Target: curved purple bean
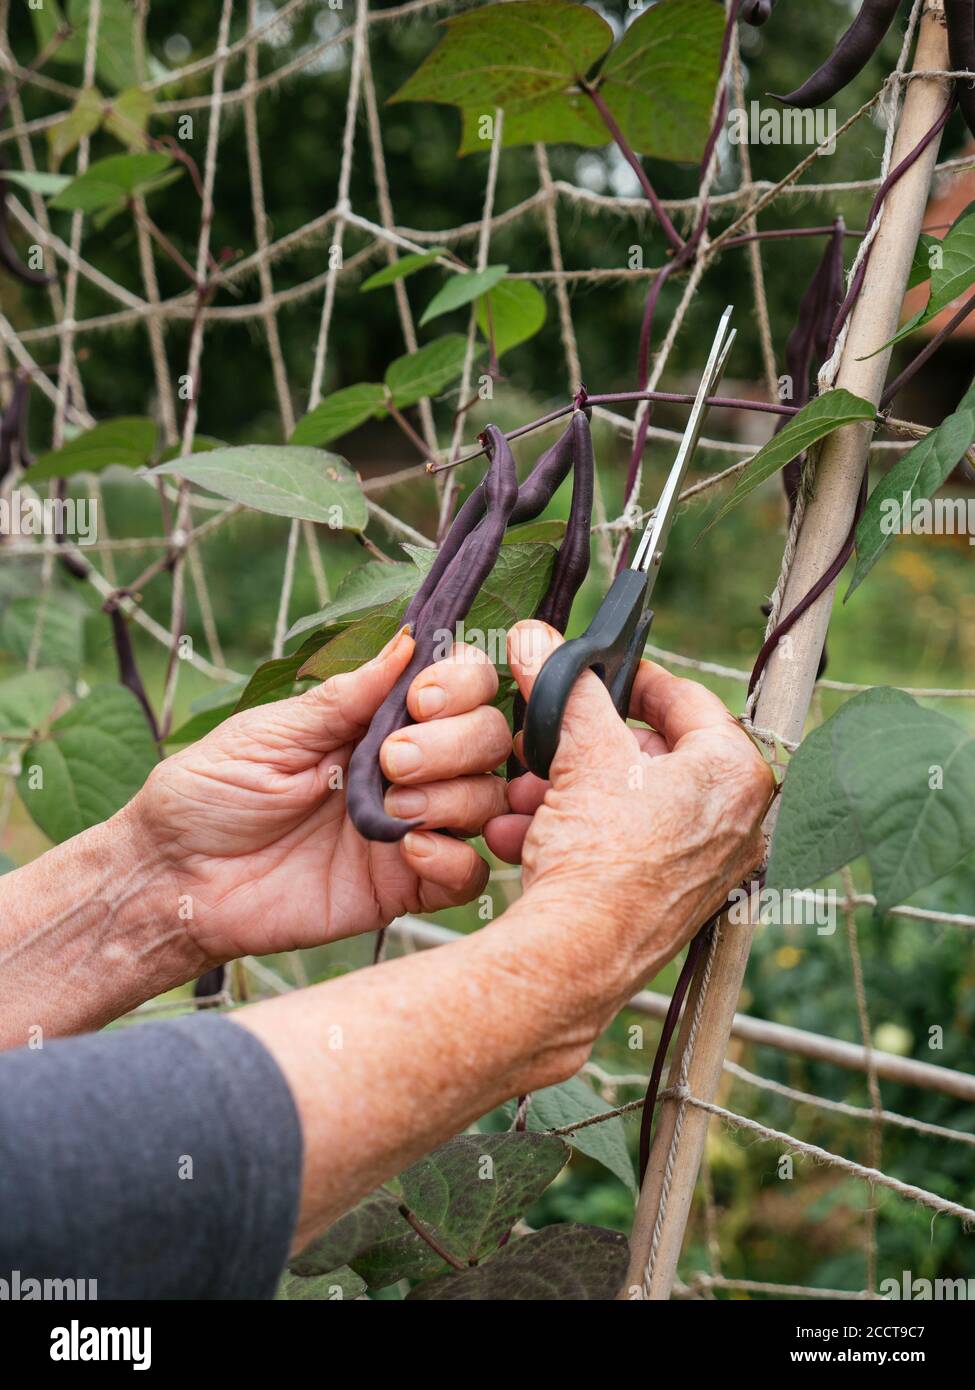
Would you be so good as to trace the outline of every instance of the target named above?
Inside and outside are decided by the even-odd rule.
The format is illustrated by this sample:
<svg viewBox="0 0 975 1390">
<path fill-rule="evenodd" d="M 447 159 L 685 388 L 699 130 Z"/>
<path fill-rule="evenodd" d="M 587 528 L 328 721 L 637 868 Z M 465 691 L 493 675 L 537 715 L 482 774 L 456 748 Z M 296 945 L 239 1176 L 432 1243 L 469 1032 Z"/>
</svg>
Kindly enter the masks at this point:
<svg viewBox="0 0 975 1390">
<path fill-rule="evenodd" d="M 900 0 L 863 0 L 860 11 L 848 29 L 839 40 L 827 61 L 794 92 L 784 95 L 770 94 L 787 105 L 803 108 L 819 105 L 829 100 L 841 90 L 862 70 L 874 53 L 890 27 L 899 7 Z"/>
<path fill-rule="evenodd" d="M 947 25 L 951 69 L 975 72 L 975 0 L 945 0 L 944 10 Z M 955 79 L 955 89 L 964 118 L 970 132 L 975 134 L 975 87 L 972 80 Z"/>
<path fill-rule="evenodd" d="M 758 27 L 764 24 L 770 16 L 777 0 L 745 0 L 741 12 L 741 19 L 746 23 L 754 27 Z"/>
<path fill-rule="evenodd" d="M 570 423 L 574 464 L 572 502 L 566 531 L 556 559 L 549 587 L 538 608 L 535 616 L 563 633 L 567 625 L 573 600 L 586 577 L 590 564 L 590 543 L 595 464 L 589 422 L 583 410 L 573 413 Z"/>
<path fill-rule="evenodd" d="M 504 533 L 519 494 L 514 457 L 502 432 L 490 424 L 483 433 L 491 461 L 483 486 L 486 506 L 485 516 L 461 542 L 415 621 L 416 648 L 410 663 L 372 719 L 369 729 L 352 754 L 347 777 L 347 807 L 356 830 L 367 840 L 395 842 L 423 822 L 400 820 L 389 815 L 383 807 L 384 781 L 378 756 L 385 737 L 412 722 L 405 701 L 414 676 L 431 664 L 444 632 L 450 632 L 466 616 L 495 563 Z"/>
</svg>

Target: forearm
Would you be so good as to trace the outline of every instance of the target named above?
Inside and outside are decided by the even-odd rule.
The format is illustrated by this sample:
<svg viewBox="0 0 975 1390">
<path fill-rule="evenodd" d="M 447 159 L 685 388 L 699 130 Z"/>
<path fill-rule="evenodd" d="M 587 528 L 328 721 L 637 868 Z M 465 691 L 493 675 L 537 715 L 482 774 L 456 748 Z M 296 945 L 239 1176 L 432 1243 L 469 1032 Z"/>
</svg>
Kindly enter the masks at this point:
<svg viewBox="0 0 975 1390">
<path fill-rule="evenodd" d="M 304 1140 L 302 1203 L 295 1245 L 300 1248 L 369 1191 L 503 1101 L 572 1076 L 583 1063 L 595 1038 L 625 999 L 633 981 L 613 958 L 617 930 L 563 899 L 528 894 L 494 924 L 462 942 L 390 962 L 292 995 L 242 1009 L 231 1017 L 264 1041 L 289 1082 L 301 1118 Z M 669 947 L 661 936 L 661 961 Z"/>
<path fill-rule="evenodd" d="M 175 881 L 147 851 L 127 807 L 113 818 L 56 847 L 32 863 L 0 878 L 0 1048 L 23 1045 L 39 1036 L 52 1037 L 96 1029 L 145 1000 L 202 972 L 208 965 L 188 934 Z"/>
</svg>

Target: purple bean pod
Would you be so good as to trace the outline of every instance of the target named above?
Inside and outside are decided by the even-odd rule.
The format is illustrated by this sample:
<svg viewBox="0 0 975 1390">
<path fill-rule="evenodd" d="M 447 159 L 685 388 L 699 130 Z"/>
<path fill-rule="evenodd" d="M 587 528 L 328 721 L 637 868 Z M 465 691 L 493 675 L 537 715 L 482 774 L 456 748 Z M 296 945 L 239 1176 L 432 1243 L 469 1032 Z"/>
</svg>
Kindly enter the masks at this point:
<svg viewBox="0 0 975 1390">
<path fill-rule="evenodd" d="M 741 12 L 741 19 L 746 23 L 754 27 L 759 27 L 767 22 L 776 4 L 776 0 L 745 0 Z"/>
<path fill-rule="evenodd" d="M 367 841 L 397 842 L 423 821 L 405 821 L 391 816 L 384 810 L 384 780 L 379 760 L 382 743 L 392 733 L 412 722 L 405 701 L 413 678 L 432 663 L 445 633 L 449 633 L 465 618 L 496 561 L 505 530 L 519 494 L 514 457 L 502 432 L 490 424 L 483 435 L 491 462 L 483 486 L 486 505 L 485 515 L 462 541 L 415 620 L 414 632 L 416 647 L 410 663 L 372 719 L 368 731 L 352 753 L 347 778 L 347 807 L 354 826 Z"/>
<path fill-rule="evenodd" d="M 853 22 L 838 42 L 827 61 L 796 90 L 786 95 L 769 94 L 786 105 L 804 108 L 820 105 L 829 100 L 845 87 L 862 70 L 873 55 L 889 29 L 900 5 L 900 0 L 863 0 L 860 10 Z"/>
<path fill-rule="evenodd" d="M 595 465 L 589 421 L 583 410 L 573 413 L 570 423 L 574 464 L 572 501 L 566 532 L 556 558 L 549 587 L 536 612 L 536 617 L 564 633 L 570 615 L 573 599 L 587 576 L 590 564 L 590 543 Z"/>
</svg>

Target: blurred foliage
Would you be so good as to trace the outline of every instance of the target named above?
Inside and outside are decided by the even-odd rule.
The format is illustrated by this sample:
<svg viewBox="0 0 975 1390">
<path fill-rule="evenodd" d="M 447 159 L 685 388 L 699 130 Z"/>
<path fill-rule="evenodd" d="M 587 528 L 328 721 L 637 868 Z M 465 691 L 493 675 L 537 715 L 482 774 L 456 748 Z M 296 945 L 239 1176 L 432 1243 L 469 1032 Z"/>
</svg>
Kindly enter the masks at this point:
<svg viewBox="0 0 975 1390">
<path fill-rule="evenodd" d="M 957 1224 L 798 1160 L 793 1182 L 778 1181 L 776 1146 L 737 1139 L 713 1125 L 709 1149 L 724 1273 L 732 1276 L 857 1288 L 865 1284 L 865 1206 L 877 1205 L 880 1276 L 975 1276 L 975 1249 Z M 838 605 L 830 632 L 830 674 L 852 682 L 975 686 L 975 595 L 966 538 L 901 538 L 848 606 Z M 708 508 L 692 506 L 675 529 L 657 591 L 653 642 L 707 660 L 747 669 L 765 628 L 760 608 L 778 575 L 784 508 L 774 479 L 699 543 Z M 860 914 L 858 920 L 872 1027 L 897 1026 L 908 1055 L 971 1070 L 975 972 L 970 936 L 963 929 Z M 275 239 L 295 230 L 335 204 L 350 49 L 333 48 L 258 103 L 265 195 Z M 438 106 L 408 103 L 380 109 L 392 200 L 399 224 L 431 231 L 478 220 L 481 213 L 487 156 L 456 157 L 459 113 Z M 832 937 L 808 929 L 765 927 L 756 942 L 741 1010 L 859 1042 L 846 934 L 842 922 Z M 228 665 L 246 674 L 268 653 L 283 566 L 287 522 L 249 512 L 208 538 L 204 557 Z M 277 441 L 281 431 L 262 330 L 257 319 L 210 326 L 203 361 L 200 428 L 229 443 Z M 796 86 L 823 59 L 853 10 L 849 3 L 784 1 L 765 28 L 741 30 L 749 99 Z M 592 391 L 631 390 L 644 284 L 633 281 L 573 286 L 572 304 L 585 380 Z M 731 372 L 742 384 L 762 381 L 746 250 L 731 249 L 707 275 L 675 346 L 665 385 L 700 370 L 703 346 L 723 305 L 736 302 L 739 337 Z M 325 387 L 380 379 L 402 344 L 392 288 L 359 299 L 356 277 L 340 280 Z M 127 326 L 84 336 L 80 355 L 89 408 L 97 418 L 156 411 L 145 330 Z M 516 425 L 567 399 L 555 301 L 547 282 L 548 320 L 539 337 L 511 351 L 489 412 L 504 428 Z M 641 210 L 632 216 L 559 200 L 559 228 L 567 267 L 620 267 L 638 245 L 648 266 L 663 260 L 664 244 Z M 529 1219 L 534 1223 L 572 1219 L 627 1229 L 633 1208 L 623 1185 L 577 1153 Z M 970 1148 L 887 1128 L 880 1165 L 888 1172 L 971 1205 L 975 1194 Z M 728 1080 L 719 1102 L 868 1163 L 870 1125 L 799 1106 Z M 229 105 L 221 141 L 212 246 L 249 254 L 255 243 L 241 108 Z M 150 50 L 173 68 L 211 53 L 216 11 L 199 0 L 153 0 L 149 26 Z M 802 292 L 822 249 L 818 237 L 762 247 L 776 353 L 780 357 Z M 370 48 L 379 101 L 382 105 L 433 48 L 437 28 L 428 17 L 370 28 Z M 754 1070 L 807 1091 L 869 1105 L 862 1076 L 737 1043 L 732 1055 Z M 103 524 L 115 536 L 159 535 L 158 499 L 141 481 L 112 472 L 103 476 Z M 320 291 L 283 307 L 280 322 L 290 386 L 299 414 L 306 400 L 321 304 Z M 812 192 L 781 199 L 762 216 L 762 229 L 827 223 L 841 210 L 850 228 L 861 228 L 871 194 L 860 190 L 834 198 Z M 632 175 L 611 152 L 551 146 L 552 177 L 599 191 L 634 193 Z M 259 56 L 265 73 L 351 22 L 351 12 L 309 5 L 281 27 Z M 804 179 L 855 181 L 875 175 L 883 129 L 870 116 Z M 134 233 L 120 216 L 98 231 L 86 229 L 84 255 L 112 278 L 141 293 Z M 367 425 L 336 445 L 366 475 L 414 463 L 410 447 L 389 421 Z M 599 1064 L 622 1073 L 647 1072 L 658 1028 L 623 1014 L 597 1048 Z M 508 223 L 492 238 L 492 258 L 518 270 L 547 269 L 550 251 L 537 211 Z M 109 626 L 91 593 L 58 572 L 57 589 L 86 603 L 84 681 L 90 686 L 114 672 Z M 185 177 L 152 202 L 152 212 L 184 256 L 193 259 L 199 203 Z M 975 1109 L 947 1097 L 882 1083 L 885 1106 L 971 1132 Z M 501 160 L 496 207 L 508 209 L 537 192 L 534 152 L 519 148 Z M 419 473 L 384 496 L 384 506 L 429 533 L 435 524 L 434 492 Z M 901 36 L 896 24 L 877 57 L 838 100 L 840 122 L 873 92 L 896 56 Z M 322 272 L 326 242 L 320 235 L 274 265 L 275 288 L 286 291 Z M 602 423 L 594 432 L 609 515 L 619 510 L 625 447 Z M 305 954 L 308 977 L 322 978 L 368 963 L 372 943 L 351 942 Z M 3 278 L 3 309 L 19 329 L 47 323 L 45 297 Z M 921 896 L 930 907 L 973 912 L 973 871 L 969 864 Z M 350 201 L 367 218 L 380 216 L 362 121 Z M 322 534 L 320 550 L 332 587 L 364 554 L 351 537 Z M 751 145 L 753 177 L 775 181 L 804 153 L 791 147 Z M 649 161 L 649 173 L 661 195 L 691 197 L 697 187 L 695 169 Z M 2 848 L 22 863 L 45 844 L 16 806 Z M 165 654 L 137 628 L 133 640 L 150 693 L 161 693 Z M 0 569 L 0 598 L 37 591 L 39 567 L 22 561 Z M 213 686 L 187 666 L 181 674 L 175 722 Z M 936 374 L 967 386 L 971 358 L 964 345 L 941 353 Z M 162 623 L 168 620 L 171 581 L 164 574 L 145 589 L 143 606 Z M 35 54 L 27 6 L 10 15 L 14 49 L 23 63 Z M 575 608 L 574 625 L 583 626 L 597 605 L 606 573 L 598 566 Z M 189 324 L 176 320 L 165 331 L 171 369 L 184 370 Z M 707 1267 L 705 1227 L 697 1209 L 683 1271 Z M 299 563 L 291 618 L 317 608 L 309 568 Z M 28 118 L 63 109 L 63 98 L 33 87 L 23 93 Z M 30 426 L 35 449 L 49 447 L 50 409 L 35 397 Z M 114 581 L 130 582 L 157 551 L 114 557 Z M 435 269 L 406 282 L 417 313 L 440 284 Z M 733 188 L 740 177 L 736 147 L 724 146 L 716 193 Z M 76 318 L 106 312 L 106 298 L 82 279 Z M 648 496 L 669 462 L 668 447 L 653 444 L 644 477 Z M 165 98 L 206 96 L 211 78 L 204 73 L 160 94 Z M 178 268 L 156 258 L 164 298 L 186 288 Z M 705 676 L 736 711 L 743 700 L 739 682 Z M 544 431 L 518 443 L 518 460 L 527 464 L 552 437 Z M 681 290 L 670 282 L 658 310 L 658 343 Z M 455 910 L 440 920 L 465 932 L 480 925 L 474 910 Z M 946 131 L 941 157 L 958 153 L 964 135 L 957 115 Z M 198 110 L 191 151 L 202 162 L 208 115 Z M 701 450 L 699 476 L 728 465 L 730 457 Z M 206 646 L 192 592 L 188 628 L 202 651 Z M 30 346 L 45 366 L 56 362 L 56 341 Z M 820 715 L 834 709 L 842 696 L 825 690 L 816 697 Z M 679 427 L 682 412 L 661 407 L 655 422 Z M 97 135 L 94 157 L 119 151 L 109 136 Z M 364 233 L 346 230 L 346 256 L 365 244 Z M 443 439 L 456 401 L 436 407 Z M 711 435 L 731 433 L 733 422 L 715 412 Z M 469 439 L 488 416 L 481 405 L 469 416 Z M 514 883 L 492 885 L 498 912 Z M 669 990 L 677 973 L 671 964 L 653 986 Z M 244 304 L 259 295 L 255 277 L 241 285 Z M 943 1050 L 928 1047 L 932 1027 L 944 1029 Z M 18 661 L 0 654 L 0 675 L 17 671 Z M 617 22 L 627 6 L 620 0 L 602 10 Z M 464 329 L 466 310 L 436 327 Z M 630 1049 L 632 1023 L 645 1027 L 641 1045 Z M 373 525 L 374 538 L 392 553 L 394 541 Z M 55 230 L 66 235 L 68 214 L 53 213 Z M 961 719 L 973 716 L 947 700 L 940 706 Z M 549 514 L 566 515 L 564 488 Z M 243 80 L 239 58 L 229 71 L 232 86 Z M 471 260 L 473 235 L 454 247 Z M 461 472 L 465 488 L 478 476 L 474 464 Z M 230 38 L 244 32 L 241 5 Z M 899 347 L 893 370 L 913 353 Z M 291 961 L 268 962 L 288 975 Z"/>
</svg>

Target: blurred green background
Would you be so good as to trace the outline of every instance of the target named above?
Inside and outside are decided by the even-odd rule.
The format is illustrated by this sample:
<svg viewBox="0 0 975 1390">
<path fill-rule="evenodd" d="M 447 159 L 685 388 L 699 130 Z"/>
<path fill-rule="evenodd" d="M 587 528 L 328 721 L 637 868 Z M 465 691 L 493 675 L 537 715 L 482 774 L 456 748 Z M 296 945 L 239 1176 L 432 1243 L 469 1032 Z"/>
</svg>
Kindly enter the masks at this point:
<svg viewBox="0 0 975 1390">
<path fill-rule="evenodd" d="M 709 1149 L 723 1271 L 727 1276 L 858 1289 L 865 1285 L 865 1207 L 878 1207 L 879 1276 L 975 1277 L 975 1248 L 955 1223 L 801 1161 L 791 1183 L 777 1178 L 778 1150 L 712 1127 Z M 856 683 L 975 687 L 975 597 L 967 537 L 899 538 L 849 605 L 837 604 L 829 641 L 829 675 Z M 781 489 L 774 479 L 698 542 L 713 501 L 688 508 L 673 535 L 656 597 L 655 644 L 746 670 L 763 638 L 762 604 L 775 584 L 785 530 Z M 879 1047 L 971 1071 L 975 962 L 967 929 L 862 914 L 859 923 L 871 1022 Z M 393 203 L 400 226 L 431 230 L 478 220 L 488 156 L 456 157 L 460 115 L 450 107 L 383 104 L 436 42 L 430 15 L 371 27 L 370 42 Z M 326 51 L 258 103 L 265 191 L 274 239 L 299 227 L 335 203 L 348 75 L 348 46 Z M 833 937 L 777 926 L 759 931 L 741 1011 L 859 1042 L 848 947 L 842 923 Z M 227 666 L 246 675 L 270 653 L 288 522 L 248 512 L 226 525 L 204 544 L 203 555 Z M 230 443 L 281 442 L 281 433 L 263 330 L 254 320 L 209 327 L 202 367 L 200 430 Z M 720 309 L 734 302 L 739 336 L 725 384 L 730 394 L 765 395 L 746 250 L 730 249 L 705 278 L 679 337 L 662 386 L 682 390 L 700 369 Z M 741 30 L 749 99 L 792 88 L 823 58 L 855 7 L 833 0 L 813 6 L 784 3 L 764 30 Z M 585 381 L 592 392 L 632 389 L 644 283 L 574 284 L 571 300 Z M 378 379 L 403 348 L 392 289 L 360 296 L 358 274 L 340 277 L 325 389 Z M 145 330 L 139 326 L 84 336 L 80 357 L 90 411 L 98 418 L 157 411 Z M 569 391 L 551 282 L 544 283 L 549 317 L 540 335 L 506 355 L 489 417 L 507 429 L 565 402 Z M 620 267 L 637 244 L 649 266 L 663 260 L 664 245 L 646 218 L 561 200 L 557 217 L 567 268 Z M 81 689 L 116 677 L 109 628 L 92 590 L 57 572 L 58 661 L 71 665 Z M 887 1172 L 971 1206 L 975 1193 L 971 1147 L 887 1129 L 880 1164 Z M 719 1102 L 862 1162 L 870 1162 L 870 1125 L 802 1107 L 726 1080 Z M 583 1220 L 628 1229 L 633 1204 L 621 1182 L 578 1154 L 530 1220 Z M 212 246 L 249 254 L 255 243 L 240 105 L 228 107 L 220 145 Z M 762 250 L 777 363 L 823 242 L 813 239 L 767 243 Z M 212 51 L 217 10 L 199 0 L 152 4 L 148 31 L 150 51 L 172 68 Z M 829 1097 L 870 1104 L 864 1078 L 771 1051 L 733 1044 L 732 1056 L 762 1074 Z M 159 535 L 158 498 L 144 482 L 116 470 L 102 476 L 103 522 L 111 536 Z M 299 416 L 305 407 L 321 304 L 321 291 L 284 306 L 279 320 L 291 392 Z M 910 402 L 914 419 L 938 421 L 967 387 L 974 361 L 966 341 L 943 349 Z M 262 72 L 282 65 L 350 23 L 353 12 L 313 3 L 297 13 L 260 52 Z M 551 146 L 552 176 L 600 192 L 634 194 L 633 175 L 613 153 Z M 367 478 L 418 462 L 409 444 L 389 421 L 364 427 L 335 445 Z M 827 223 L 840 210 L 851 228 L 863 227 L 870 193 L 785 198 L 761 217 L 763 229 Z M 818 182 L 854 181 L 875 176 L 884 132 L 870 116 L 811 172 Z M 135 236 L 121 216 L 99 231 L 86 226 L 84 256 L 113 279 L 141 293 Z M 497 230 L 490 256 L 516 270 L 548 269 L 550 251 L 537 210 Z M 200 208 L 186 177 L 151 202 L 152 214 L 183 254 L 192 259 Z M 887 1108 L 972 1132 L 975 1106 L 884 1082 Z M 415 477 L 384 494 L 383 506 L 430 535 L 436 527 L 435 489 L 418 466 Z M 625 1014 L 597 1050 L 599 1065 L 625 1074 L 647 1072 L 658 1030 L 646 1020 L 642 1046 L 631 1048 Z M 513 149 L 502 156 L 495 206 L 505 210 L 535 192 L 539 178 L 531 149 Z M 593 431 L 609 515 L 619 511 L 628 444 L 599 421 Z M 328 247 L 319 237 L 274 263 L 274 288 L 285 291 L 322 272 Z M 2 308 L 18 330 L 50 322 L 45 296 L 2 277 Z M 837 101 L 840 122 L 873 91 L 896 57 L 901 36 L 896 25 L 877 58 Z M 975 877 L 970 863 L 923 895 L 923 904 L 949 911 L 975 911 Z M 367 963 L 371 941 L 305 954 L 303 969 L 314 979 Z M 44 839 L 15 802 L 0 849 L 18 864 L 44 850 Z M 353 208 L 375 221 L 380 214 L 362 121 L 350 194 Z M 319 530 L 319 547 L 331 587 L 366 556 L 352 540 Z M 38 590 L 39 564 L 7 558 L 0 567 L 0 605 Z M 133 640 L 150 695 L 160 700 L 166 653 L 134 626 Z M 648 171 L 662 196 L 689 196 L 697 190 L 695 169 L 650 162 Z M 753 175 L 774 181 L 806 151 L 752 144 Z M 761 416 L 741 422 L 716 411 L 707 427 L 711 437 L 760 441 L 768 430 Z M 214 686 L 184 662 L 177 695 L 176 725 Z M 672 459 L 669 445 L 652 443 L 644 470 L 644 501 L 651 499 Z M 306 558 L 300 554 L 290 619 L 318 607 Z M 36 52 L 26 6 L 11 14 L 12 47 L 22 63 Z M 170 321 L 165 344 L 174 375 L 185 369 L 189 325 Z M 162 574 L 144 590 L 144 610 L 166 624 L 171 580 Z M 706 1266 L 706 1231 L 697 1206 L 682 1272 Z M 597 560 L 572 622 L 585 625 L 607 582 Z M 34 392 L 30 436 L 37 451 L 50 443 L 50 408 Z M 63 98 L 30 86 L 23 94 L 28 118 L 63 109 Z M 114 582 L 125 584 L 158 552 L 115 556 Z M 76 318 L 104 313 L 110 302 L 82 279 Z M 440 283 L 432 268 L 406 283 L 415 312 Z M 735 148 L 724 143 L 717 191 L 734 188 L 740 176 Z M 26 652 L 6 633 L 0 676 L 21 670 Z M 736 713 L 744 702 L 741 683 L 705 677 Z M 519 442 L 516 456 L 527 466 L 553 436 L 543 431 Z M 964 129 L 956 115 L 944 134 L 942 159 L 964 150 Z M 174 265 L 157 259 L 163 297 L 186 287 Z M 658 345 L 682 287 L 669 284 L 657 314 Z M 161 94 L 180 99 L 208 94 L 208 73 Z M 422 332 L 420 341 L 466 327 L 466 309 Z M 732 458 L 701 449 L 694 468 L 702 478 Z M 448 439 L 455 394 L 435 406 L 440 438 Z M 443 923 L 465 931 L 478 925 L 474 910 L 441 914 Z M 202 162 L 208 117 L 199 110 L 191 152 Z M 187 628 L 201 653 L 207 646 L 192 596 Z M 57 343 L 49 339 L 30 349 L 53 374 Z M 943 711 L 972 725 L 971 702 L 940 701 Z M 654 423 L 680 428 L 683 411 L 661 407 Z M 492 886 L 498 912 L 517 885 L 505 879 Z M 816 717 L 832 712 L 842 696 L 820 692 Z M 392 555 L 396 539 L 373 524 L 371 538 Z M 108 136 L 97 136 L 92 158 L 119 152 Z M 481 405 L 469 415 L 468 440 L 489 416 Z M 914 340 L 896 350 L 894 372 L 918 349 Z M 944 1028 L 944 1050 L 929 1049 L 929 1029 Z M 368 240 L 349 228 L 346 258 Z M 242 285 L 244 303 L 260 295 L 255 277 Z M 673 966 L 651 986 L 666 991 L 676 978 Z M 597 6 L 617 23 L 626 5 Z M 569 498 L 559 495 L 549 513 L 565 516 Z M 475 247 L 469 238 L 454 248 L 470 261 Z M 227 80 L 242 82 L 243 63 L 236 59 Z M 54 229 L 66 235 L 68 216 L 54 213 Z M 874 454 L 874 479 L 892 455 Z M 294 961 L 270 962 L 291 978 Z"/>
</svg>

